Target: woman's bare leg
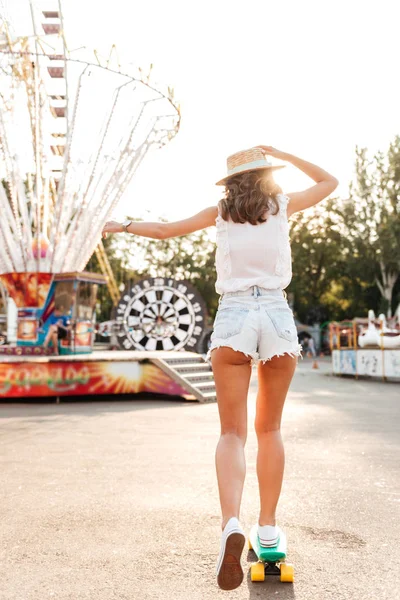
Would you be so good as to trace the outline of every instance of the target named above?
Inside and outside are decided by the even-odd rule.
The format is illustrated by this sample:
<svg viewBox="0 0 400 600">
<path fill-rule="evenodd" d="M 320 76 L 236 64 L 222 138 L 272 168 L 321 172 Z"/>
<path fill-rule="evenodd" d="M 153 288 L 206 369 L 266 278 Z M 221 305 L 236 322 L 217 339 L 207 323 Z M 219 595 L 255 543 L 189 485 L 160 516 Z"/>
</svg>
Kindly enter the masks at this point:
<svg viewBox="0 0 400 600">
<path fill-rule="evenodd" d="M 284 449 L 280 430 L 282 413 L 285 400 L 297 363 L 297 358 L 293 358 L 289 355 L 280 356 L 264 363 L 259 362 L 258 371 L 258 391 L 256 409 L 255 428 L 258 440 L 257 470 L 260 498 L 260 506 L 259 525 L 275 525 L 275 513 L 281 491 L 285 462 Z"/>
<path fill-rule="evenodd" d="M 227 347 L 221 347 L 212 351 L 211 356 L 212 366 L 215 382 L 221 427 L 221 434 L 216 451 L 216 466 L 222 517 L 222 530 L 231 517 L 239 518 L 240 508 L 246 470 L 244 448 L 247 436 L 247 398 L 251 372 L 250 358 L 242 353 Z"/>
</svg>

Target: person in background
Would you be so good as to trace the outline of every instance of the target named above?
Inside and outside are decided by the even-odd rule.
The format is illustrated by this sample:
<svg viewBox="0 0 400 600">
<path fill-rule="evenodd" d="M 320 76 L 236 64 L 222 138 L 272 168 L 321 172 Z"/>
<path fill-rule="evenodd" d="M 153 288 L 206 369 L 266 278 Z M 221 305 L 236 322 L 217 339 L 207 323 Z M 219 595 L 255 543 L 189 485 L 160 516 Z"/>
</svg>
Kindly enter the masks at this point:
<svg viewBox="0 0 400 600">
<path fill-rule="evenodd" d="M 48 347 L 51 341 L 54 349 L 54 354 L 59 355 L 58 345 L 58 341 L 66 338 L 68 334 L 69 327 L 69 323 L 68 318 L 63 313 L 63 307 L 61 306 L 55 308 L 53 314 L 49 317 L 48 321 L 49 327 L 44 343 L 44 348 Z"/>
<path fill-rule="evenodd" d="M 307 350 L 307 354 L 309 357 L 316 358 L 317 355 L 316 354 L 315 343 L 313 337 L 309 337 L 308 340 Z"/>
</svg>

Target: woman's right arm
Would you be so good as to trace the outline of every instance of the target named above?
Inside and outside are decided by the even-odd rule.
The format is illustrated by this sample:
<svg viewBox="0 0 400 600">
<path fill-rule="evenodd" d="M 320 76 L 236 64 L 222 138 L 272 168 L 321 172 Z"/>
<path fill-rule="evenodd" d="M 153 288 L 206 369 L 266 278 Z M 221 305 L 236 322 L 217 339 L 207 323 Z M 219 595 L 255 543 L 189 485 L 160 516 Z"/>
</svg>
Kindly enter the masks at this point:
<svg viewBox="0 0 400 600">
<path fill-rule="evenodd" d="M 282 152 L 270 146 L 261 146 L 265 153 L 285 161 L 289 162 L 302 171 L 317 183 L 315 185 L 303 191 L 286 194 L 290 199 L 287 211 L 288 216 L 296 212 L 312 207 L 330 195 L 337 187 L 339 182 L 335 177 L 323 169 L 314 164 L 288 153 Z"/>
<path fill-rule="evenodd" d="M 128 233 L 155 239 L 165 239 L 182 236 L 215 225 L 215 221 L 218 215 L 218 210 L 217 206 L 211 206 L 186 219 L 174 222 L 140 222 L 132 221 L 126 230 Z M 124 230 L 122 224 L 114 221 L 109 221 L 105 224 L 102 234 L 104 238 L 109 233 L 122 233 Z"/>
</svg>

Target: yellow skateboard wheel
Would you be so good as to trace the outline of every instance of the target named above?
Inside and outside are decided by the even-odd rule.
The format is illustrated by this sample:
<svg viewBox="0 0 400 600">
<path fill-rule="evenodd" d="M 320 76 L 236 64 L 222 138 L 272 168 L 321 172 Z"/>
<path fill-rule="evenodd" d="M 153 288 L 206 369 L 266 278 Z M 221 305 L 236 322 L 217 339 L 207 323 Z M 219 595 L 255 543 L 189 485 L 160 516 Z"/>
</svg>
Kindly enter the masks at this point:
<svg viewBox="0 0 400 600">
<path fill-rule="evenodd" d="M 265 570 L 264 563 L 260 562 L 258 562 L 251 565 L 251 581 L 264 581 L 265 579 Z"/>
<path fill-rule="evenodd" d="M 291 564 L 282 563 L 280 566 L 280 578 L 281 582 L 288 582 L 293 583 L 294 581 L 294 566 Z"/>
</svg>

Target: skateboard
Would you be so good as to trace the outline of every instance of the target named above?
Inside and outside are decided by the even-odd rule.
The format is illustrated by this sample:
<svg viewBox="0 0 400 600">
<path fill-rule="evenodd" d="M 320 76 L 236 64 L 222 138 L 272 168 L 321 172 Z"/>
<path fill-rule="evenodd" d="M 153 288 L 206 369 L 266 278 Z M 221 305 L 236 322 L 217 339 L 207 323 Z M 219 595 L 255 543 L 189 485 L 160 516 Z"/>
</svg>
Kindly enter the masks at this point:
<svg viewBox="0 0 400 600">
<path fill-rule="evenodd" d="M 251 581 L 264 581 L 267 575 L 271 575 L 280 576 L 281 582 L 288 582 L 292 583 L 294 580 L 294 568 L 292 564 L 286 563 L 287 540 L 285 534 L 281 530 L 280 538 L 277 546 L 266 548 L 260 546 L 259 542 L 257 525 L 254 525 L 251 530 L 248 543 L 249 549 L 254 551 L 259 561 L 251 564 Z"/>
</svg>

